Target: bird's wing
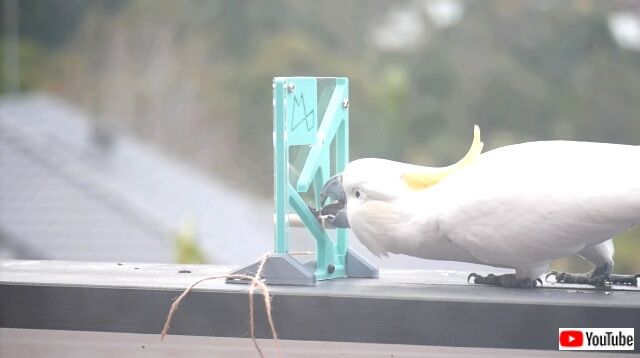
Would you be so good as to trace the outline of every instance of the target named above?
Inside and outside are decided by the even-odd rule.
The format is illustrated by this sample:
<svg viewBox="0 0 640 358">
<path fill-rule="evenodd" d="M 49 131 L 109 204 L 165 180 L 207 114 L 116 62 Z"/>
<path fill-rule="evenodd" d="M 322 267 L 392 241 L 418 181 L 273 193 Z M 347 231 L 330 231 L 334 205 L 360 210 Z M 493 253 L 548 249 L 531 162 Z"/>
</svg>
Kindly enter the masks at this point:
<svg viewBox="0 0 640 358">
<path fill-rule="evenodd" d="M 477 163 L 452 175 L 433 189 L 431 194 L 443 207 L 441 225 L 448 238 L 485 263 L 521 267 L 576 253 L 587 245 L 602 242 L 627 229 L 640 223 L 640 147 L 635 146 L 595 143 L 554 141 L 550 142 L 535 142 L 505 147 L 483 154 Z"/>
</svg>

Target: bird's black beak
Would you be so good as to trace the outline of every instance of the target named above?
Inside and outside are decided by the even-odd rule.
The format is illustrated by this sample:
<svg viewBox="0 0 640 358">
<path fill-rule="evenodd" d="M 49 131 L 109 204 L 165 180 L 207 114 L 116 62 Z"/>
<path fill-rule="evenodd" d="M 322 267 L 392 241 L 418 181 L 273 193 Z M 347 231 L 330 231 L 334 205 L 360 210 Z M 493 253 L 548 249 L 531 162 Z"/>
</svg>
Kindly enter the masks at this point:
<svg viewBox="0 0 640 358">
<path fill-rule="evenodd" d="M 346 201 L 346 195 L 343 188 L 342 183 L 342 174 L 336 174 L 327 181 L 322 188 L 320 193 L 321 205 L 325 204 L 327 198 L 340 202 L 345 203 Z"/>
<path fill-rule="evenodd" d="M 337 174 L 331 178 L 326 182 L 321 190 L 321 203 L 323 206 L 328 198 L 332 199 L 334 202 L 322 207 L 320 214 L 333 226 L 337 228 L 349 228 L 350 226 L 348 220 L 346 209 L 346 195 L 342 185 L 342 174 Z"/>
</svg>

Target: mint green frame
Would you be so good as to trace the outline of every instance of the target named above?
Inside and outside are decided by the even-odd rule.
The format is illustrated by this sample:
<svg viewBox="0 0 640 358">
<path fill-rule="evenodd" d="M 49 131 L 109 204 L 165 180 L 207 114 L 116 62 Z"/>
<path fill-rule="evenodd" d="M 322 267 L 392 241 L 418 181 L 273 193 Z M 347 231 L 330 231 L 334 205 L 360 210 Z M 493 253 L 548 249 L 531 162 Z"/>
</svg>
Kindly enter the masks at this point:
<svg viewBox="0 0 640 358">
<path fill-rule="evenodd" d="M 275 245 L 275 253 L 284 254 L 289 253 L 287 220 L 290 208 L 299 216 L 316 242 L 316 280 L 346 277 L 345 260 L 347 253 L 347 232 L 343 229 L 337 229 L 336 241 L 331 238 L 309 209 L 299 193 L 306 193 L 312 186 L 317 209 L 320 205 L 320 192 L 322 185 L 331 177 L 331 145 L 335 140 L 335 169 L 338 173 L 343 171 L 349 159 L 349 132 L 348 79 L 344 77 L 335 78 L 336 85 L 319 127 L 317 117 L 318 113 L 318 102 L 317 95 L 318 77 L 277 77 L 273 79 L 274 156 Z M 294 145 L 309 145 L 310 149 L 298 180 L 293 186 L 289 179 L 289 148 Z"/>
</svg>

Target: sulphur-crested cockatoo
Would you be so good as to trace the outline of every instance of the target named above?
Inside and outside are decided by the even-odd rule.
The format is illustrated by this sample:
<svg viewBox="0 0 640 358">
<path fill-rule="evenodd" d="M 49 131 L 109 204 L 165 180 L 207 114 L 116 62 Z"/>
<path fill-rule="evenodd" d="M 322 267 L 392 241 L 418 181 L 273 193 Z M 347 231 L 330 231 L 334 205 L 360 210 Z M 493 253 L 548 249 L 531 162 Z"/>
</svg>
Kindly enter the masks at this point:
<svg viewBox="0 0 640 358">
<path fill-rule="evenodd" d="M 321 210 L 335 227 L 350 227 L 362 244 L 376 255 L 403 254 L 427 259 L 459 261 L 515 269 L 515 274 L 481 276 L 474 273 L 469 276 L 475 283 L 512 287 L 536 287 L 541 275 L 548 271 L 550 262 L 557 258 L 577 254 L 593 263 L 596 269 L 587 274 L 552 273 L 559 282 L 591 284 L 604 287 L 610 283 L 636 285 L 638 275 L 612 275 L 614 246 L 610 238 L 640 223 L 640 146 L 568 141 L 541 141 L 506 146 L 481 154 L 483 145 L 476 125 L 472 145 L 462 160 L 448 167 L 432 168 L 381 159 L 360 159 L 349 163 L 343 173 L 335 176 L 324 185 L 322 195 L 336 201 Z"/>
</svg>

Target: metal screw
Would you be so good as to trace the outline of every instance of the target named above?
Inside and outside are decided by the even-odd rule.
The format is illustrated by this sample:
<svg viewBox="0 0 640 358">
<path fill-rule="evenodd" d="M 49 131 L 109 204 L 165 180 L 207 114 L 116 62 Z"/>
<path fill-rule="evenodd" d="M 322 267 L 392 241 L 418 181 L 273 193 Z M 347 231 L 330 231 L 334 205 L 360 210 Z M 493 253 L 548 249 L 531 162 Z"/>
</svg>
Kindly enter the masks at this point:
<svg viewBox="0 0 640 358">
<path fill-rule="evenodd" d="M 349 100 L 350 99 L 346 98 L 344 100 L 343 98 L 342 105 L 344 109 L 345 107 L 345 109 L 349 107 Z"/>
<path fill-rule="evenodd" d="M 287 88 L 287 92 L 290 93 L 294 92 L 295 88 L 295 84 L 293 82 L 289 82 L 291 83 L 288 83 Z"/>
<path fill-rule="evenodd" d="M 335 270 L 335 266 L 333 264 L 329 264 L 327 268 L 328 273 L 332 274 Z"/>
</svg>

